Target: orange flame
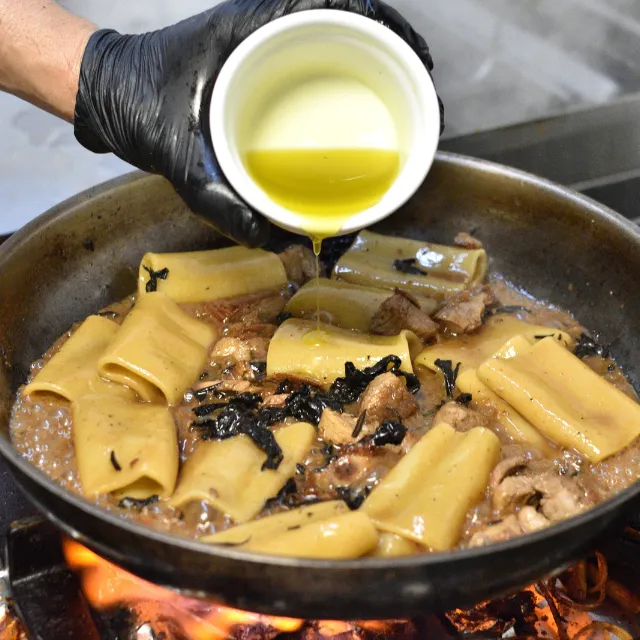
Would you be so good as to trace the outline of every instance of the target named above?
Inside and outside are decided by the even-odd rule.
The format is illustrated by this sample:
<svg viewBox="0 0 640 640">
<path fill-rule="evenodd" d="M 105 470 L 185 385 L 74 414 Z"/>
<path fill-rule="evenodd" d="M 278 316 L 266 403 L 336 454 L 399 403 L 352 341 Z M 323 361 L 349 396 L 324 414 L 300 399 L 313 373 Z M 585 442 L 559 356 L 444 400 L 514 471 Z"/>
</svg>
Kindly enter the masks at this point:
<svg viewBox="0 0 640 640">
<path fill-rule="evenodd" d="M 129 606 L 145 603 L 144 612 L 149 615 L 150 609 L 154 609 L 165 618 L 169 615 L 174 622 L 180 624 L 185 635 L 193 640 L 224 640 L 231 637 L 233 628 L 240 625 L 256 625 L 261 624 L 279 632 L 294 632 L 302 626 L 303 621 L 289 618 L 259 615 L 200 601 L 182 596 L 171 591 L 142 580 L 112 564 L 76 542 L 65 538 L 63 542 L 63 549 L 68 565 L 80 575 L 84 593 L 91 605 L 99 609 L 103 609 L 122 604 Z"/>
</svg>

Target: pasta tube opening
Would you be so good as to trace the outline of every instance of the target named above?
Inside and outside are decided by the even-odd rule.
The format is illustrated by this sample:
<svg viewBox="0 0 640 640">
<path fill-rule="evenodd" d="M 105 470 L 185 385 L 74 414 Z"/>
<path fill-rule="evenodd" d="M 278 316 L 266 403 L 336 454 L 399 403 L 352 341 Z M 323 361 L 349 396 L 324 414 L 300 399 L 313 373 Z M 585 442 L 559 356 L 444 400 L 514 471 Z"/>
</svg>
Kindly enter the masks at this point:
<svg viewBox="0 0 640 640">
<path fill-rule="evenodd" d="M 100 373 L 109 380 L 129 385 L 146 401 L 158 401 L 162 398 L 169 404 L 176 404 L 206 365 L 209 347 L 217 335 L 211 326 L 193 318 L 180 309 L 172 299 L 161 293 L 152 293 L 140 298 L 98 361 Z"/>
<path fill-rule="evenodd" d="M 100 316 L 89 316 L 77 329 L 27 386 L 23 390 L 23 395 L 30 395 L 40 393 L 50 393 L 61 397 L 69 401 L 73 401 L 85 395 L 94 393 L 132 396 L 131 391 L 102 378 L 98 371 L 98 361 L 119 329 L 118 324 Z"/>
</svg>

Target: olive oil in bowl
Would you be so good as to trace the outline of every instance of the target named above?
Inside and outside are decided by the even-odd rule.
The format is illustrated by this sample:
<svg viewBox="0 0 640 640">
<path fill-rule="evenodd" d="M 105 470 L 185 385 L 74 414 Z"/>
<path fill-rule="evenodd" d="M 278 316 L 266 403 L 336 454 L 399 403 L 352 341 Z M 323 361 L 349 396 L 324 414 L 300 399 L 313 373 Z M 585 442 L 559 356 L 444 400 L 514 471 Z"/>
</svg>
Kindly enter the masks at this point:
<svg viewBox="0 0 640 640">
<path fill-rule="evenodd" d="M 393 183 L 398 174 L 400 161 L 398 151 L 389 149 L 363 148 L 316 148 L 250 150 L 246 156 L 246 166 L 252 178 L 269 196 L 273 201 L 304 218 L 304 229 L 313 238 L 323 238 L 336 234 L 349 217 L 378 203 Z"/>
<path fill-rule="evenodd" d="M 266 108 L 257 112 L 245 131 L 242 158 L 246 170 L 252 180 L 272 202 L 289 211 L 299 219 L 299 227 L 315 241 L 338 234 L 350 218 L 376 205 L 394 183 L 400 171 L 401 162 L 395 123 L 385 103 L 376 92 L 355 78 L 337 74 L 312 76 L 292 82 L 273 94 Z"/>
</svg>

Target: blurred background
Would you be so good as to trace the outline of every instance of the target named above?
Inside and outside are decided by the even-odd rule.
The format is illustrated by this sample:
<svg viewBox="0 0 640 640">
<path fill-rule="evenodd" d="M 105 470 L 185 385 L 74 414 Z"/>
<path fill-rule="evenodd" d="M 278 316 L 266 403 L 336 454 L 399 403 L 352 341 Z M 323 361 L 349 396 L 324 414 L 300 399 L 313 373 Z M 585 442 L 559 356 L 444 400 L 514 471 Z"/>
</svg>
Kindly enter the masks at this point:
<svg viewBox="0 0 640 640">
<path fill-rule="evenodd" d="M 636 0 L 390 0 L 428 41 L 434 57 L 436 86 L 444 101 L 446 126 L 442 147 L 517 164 L 540 173 L 569 184 L 594 184 L 599 188 L 608 181 L 601 167 L 616 166 L 614 173 L 634 173 L 637 166 L 627 158 L 637 147 L 640 156 L 640 111 L 633 99 L 623 99 L 640 91 L 640 2 Z M 0 172 L 1 234 L 7 234 L 55 204 L 88 187 L 130 170 L 129 166 L 111 156 L 95 156 L 81 149 L 74 139 L 71 126 L 8 95 L 0 94 Z M 216 4 L 210 0 L 63 0 L 61 4 L 103 26 L 127 32 L 140 32 L 164 26 Z M 531 152 L 532 131 L 542 134 L 542 123 L 553 138 L 551 146 Z M 536 122 L 537 129 L 504 126 Z M 583 111 L 592 105 L 606 110 Z M 594 161 L 586 157 L 587 151 L 598 156 Z M 581 137 L 576 146 L 576 126 Z M 617 122 L 619 126 L 613 133 L 610 126 Z M 623 147 L 626 155 L 617 159 Z M 577 119 L 566 116 L 578 112 Z M 628 120 L 621 129 L 621 118 Z"/>
</svg>

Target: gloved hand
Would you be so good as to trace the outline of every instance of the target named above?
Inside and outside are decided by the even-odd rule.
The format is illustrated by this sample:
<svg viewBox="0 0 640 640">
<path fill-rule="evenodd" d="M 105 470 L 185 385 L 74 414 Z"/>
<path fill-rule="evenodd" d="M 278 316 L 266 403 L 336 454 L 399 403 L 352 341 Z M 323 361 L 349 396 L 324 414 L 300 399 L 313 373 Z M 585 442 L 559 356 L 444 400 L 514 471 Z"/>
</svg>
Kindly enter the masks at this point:
<svg viewBox="0 0 640 640">
<path fill-rule="evenodd" d="M 208 220 L 219 232 L 240 243 L 250 246 L 260 246 L 268 240 L 269 221 L 250 209 L 231 188 L 219 169 L 210 140 L 208 112 L 213 85 L 224 63 L 237 45 L 260 27 L 281 16 L 300 11 L 321 8 L 344 10 L 367 16 L 389 27 L 413 48 L 430 71 L 434 67 L 427 44 L 394 9 L 377 0 L 228 0 L 210 10 L 167 28 L 143 35 L 122 35 L 112 30 L 97 31 L 90 39 L 83 57 L 75 111 L 75 134 L 78 141 L 89 150 L 99 153 L 111 152 L 140 169 L 165 176 L 192 211 Z"/>
</svg>

